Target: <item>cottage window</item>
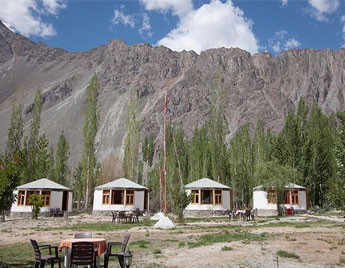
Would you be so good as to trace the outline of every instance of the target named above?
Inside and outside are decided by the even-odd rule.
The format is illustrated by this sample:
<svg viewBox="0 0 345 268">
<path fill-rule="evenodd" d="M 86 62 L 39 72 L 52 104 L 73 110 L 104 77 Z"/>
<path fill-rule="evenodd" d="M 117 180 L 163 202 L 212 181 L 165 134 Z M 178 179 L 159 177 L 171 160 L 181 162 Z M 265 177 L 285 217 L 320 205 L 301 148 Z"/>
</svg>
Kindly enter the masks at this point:
<svg viewBox="0 0 345 268">
<path fill-rule="evenodd" d="M 40 192 L 38 191 L 27 191 L 25 204 L 27 205 L 31 205 L 29 201 L 31 195 L 34 194 L 40 194 Z"/>
<path fill-rule="evenodd" d="M 102 199 L 102 204 L 110 204 L 110 190 L 103 190 Z"/>
<path fill-rule="evenodd" d="M 42 191 L 42 197 L 44 202 L 44 206 L 50 206 L 50 200 L 51 192 L 49 191 Z"/>
<path fill-rule="evenodd" d="M 276 196 L 276 192 L 273 190 L 269 190 L 267 193 L 267 202 L 270 204 L 276 204 L 276 200 L 277 200 Z"/>
<path fill-rule="evenodd" d="M 290 204 L 290 200 L 291 200 L 290 196 L 291 194 L 290 190 L 286 190 L 285 193 L 285 204 Z"/>
<path fill-rule="evenodd" d="M 201 204 L 213 204 L 213 190 L 201 190 Z"/>
<path fill-rule="evenodd" d="M 292 191 L 291 192 L 291 198 L 292 204 L 299 204 L 298 194 L 298 190 L 294 190 Z"/>
<path fill-rule="evenodd" d="M 199 190 L 192 190 L 191 193 L 193 196 L 193 198 L 192 203 L 195 204 L 199 204 Z"/>
<path fill-rule="evenodd" d="M 17 205 L 20 206 L 25 205 L 25 191 L 19 191 L 18 194 L 18 198 Z"/>
<path fill-rule="evenodd" d="M 135 204 L 134 203 L 134 190 L 127 190 L 126 193 L 126 204 L 131 205 Z"/>
<path fill-rule="evenodd" d="M 116 205 L 124 204 L 124 190 L 112 190 L 112 197 L 111 204 L 118 204 Z"/>
<path fill-rule="evenodd" d="M 222 191 L 220 190 L 215 190 L 215 204 L 217 205 L 221 205 L 222 203 Z"/>
</svg>

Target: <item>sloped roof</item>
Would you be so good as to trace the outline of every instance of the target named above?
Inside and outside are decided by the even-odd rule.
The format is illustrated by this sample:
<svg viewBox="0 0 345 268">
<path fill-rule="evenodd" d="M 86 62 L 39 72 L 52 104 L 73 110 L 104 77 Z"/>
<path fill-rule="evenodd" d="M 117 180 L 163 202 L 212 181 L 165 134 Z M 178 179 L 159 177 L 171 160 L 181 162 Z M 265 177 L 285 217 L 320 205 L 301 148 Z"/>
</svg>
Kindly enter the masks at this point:
<svg viewBox="0 0 345 268">
<path fill-rule="evenodd" d="M 17 187 L 16 189 L 45 189 L 62 190 L 70 190 L 68 191 L 72 190 L 62 185 L 45 178 L 43 178 L 23 185 Z"/>
<path fill-rule="evenodd" d="M 122 188 L 139 189 L 149 189 L 136 183 L 125 178 L 120 178 L 110 182 L 96 187 L 95 190 L 105 189 L 114 188 Z"/>
<path fill-rule="evenodd" d="M 307 189 L 304 187 L 293 183 L 289 183 L 285 185 L 285 189 Z M 263 190 L 264 186 L 263 188 L 263 185 L 259 185 L 261 186 L 254 187 L 253 190 L 255 191 L 259 190 Z"/>
<path fill-rule="evenodd" d="M 229 189 L 231 188 L 227 186 L 212 180 L 207 178 L 203 178 L 188 184 L 184 187 L 187 189 L 191 189 L 196 188 L 196 189 L 203 188 L 216 188 Z"/>
</svg>

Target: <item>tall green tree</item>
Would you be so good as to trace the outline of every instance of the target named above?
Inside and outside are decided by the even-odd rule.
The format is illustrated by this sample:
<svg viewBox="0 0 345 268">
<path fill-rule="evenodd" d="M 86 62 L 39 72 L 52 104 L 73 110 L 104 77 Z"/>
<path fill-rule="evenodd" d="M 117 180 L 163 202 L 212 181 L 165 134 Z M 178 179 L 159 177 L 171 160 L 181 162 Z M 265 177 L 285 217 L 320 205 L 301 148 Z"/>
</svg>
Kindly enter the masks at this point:
<svg viewBox="0 0 345 268">
<path fill-rule="evenodd" d="M 211 165 L 211 177 L 215 180 L 221 182 L 225 182 L 227 176 L 226 145 L 226 140 L 225 140 L 228 127 L 227 121 L 225 115 L 225 106 L 226 96 L 225 89 L 220 88 L 218 84 L 212 92 L 211 99 L 210 116 L 208 124 L 209 148 L 210 157 Z"/>
<path fill-rule="evenodd" d="M 249 133 L 249 125 L 245 124 L 240 131 L 237 132 L 235 136 L 231 141 L 230 145 L 229 158 L 230 170 L 233 189 L 234 187 L 235 201 L 241 206 L 249 206 L 251 202 L 252 198 L 252 190 L 255 185 L 254 176 L 254 159 L 252 145 Z"/>
<path fill-rule="evenodd" d="M 62 130 L 59 137 L 58 145 L 56 153 L 56 157 L 55 164 L 56 165 L 55 170 L 55 180 L 59 183 L 63 185 L 67 185 L 67 177 L 69 173 L 68 165 L 69 151 L 69 144 L 64 135 L 64 131 Z"/>
<path fill-rule="evenodd" d="M 20 173 L 18 168 L 19 166 L 16 160 L 5 160 L 5 157 L 0 156 L 0 212 L 3 216 L 1 221 L 4 221 L 4 213 L 9 210 L 16 197 L 13 193 L 13 190 L 19 185 L 20 179 Z"/>
<path fill-rule="evenodd" d="M 137 92 L 133 92 L 131 95 L 128 110 L 127 136 L 125 141 L 124 162 L 124 169 L 125 175 L 128 179 L 133 181 L 137 181 L 137 172 L 139 152 L 140 130 L 140 124 L 137 118 L 137 113 L 138 99 Z"/>
<path fill-rule="evenodd" d="M 331 179 L 329 184 L 330 188 L 328 195 L 328 199 L 331 205 L 332 205 L 338 209 L 345 211 L 345 111 L 337 113 L 337 116 L 341 123 L 339 129 L 338 134 L 335 145 L 334 152 L 335 158 L 336 172 L 335 177 Z"/>
<path fill-rule="evenodd" d="M 34 176 L 39 179 L 40 178 L 46 178 L 48 175 L 51 167 L 48 165 L 50 165 L 49 160 L 49 154 L 48 150 L 49 142 L 47 138 L 44 133 L 40 135 L 36 145 L 36 150 L 37 150 L 36 154 L 35 165 Z"/>
<path fill-rule="evenodd" d="M 83 130 L 83 144 L 84 142 L 83 151 L 81 165 L 81 177 L 83 189 L 83 195 L 84 207 L 85 209 L 89 208 L 92 200 L 93 191 L 96 184 L 97 174 L 98 176 L 99 167 L 96 156 L 96 141 L 95 141 L 99 123 L 99 115 L 97 107 L 98 99 L 98 91 L 99 85 L 98 80 L 96 74 L 91 78 L 90 84 L 87 89 L 87 105 L 85 113 L 85 118 Z"/>
<path fill-rule="evenodd" d="M 39 135 L 41 118 L 41 113 L 43 101 L 42 98 L 42 93 L 40 89 L 38 89 L 35 95 L 32 112 L 32 120 L 30 126 L 30 135 L 28 139 L 27 146 L 27 157 L 26 176 L 25 181 L 32 181 L 39 178 L 36 177 L 36 170 L 37 168 L 36 163 L 38 150 L 37 145 L 39 139 Z"/>
<path fill-rule="evenodd" d="M 22 118 L 23 110 L 23 106 L 22 102 L 14 102 L 12 105 L 11 121 L 10 126 L 8 133 L 7 146 L 6 150 L 6 154 L 8 158 L 13 158 L 21 149 L 21 144 L 23 136 L 23 116 Z"/>
</svg>

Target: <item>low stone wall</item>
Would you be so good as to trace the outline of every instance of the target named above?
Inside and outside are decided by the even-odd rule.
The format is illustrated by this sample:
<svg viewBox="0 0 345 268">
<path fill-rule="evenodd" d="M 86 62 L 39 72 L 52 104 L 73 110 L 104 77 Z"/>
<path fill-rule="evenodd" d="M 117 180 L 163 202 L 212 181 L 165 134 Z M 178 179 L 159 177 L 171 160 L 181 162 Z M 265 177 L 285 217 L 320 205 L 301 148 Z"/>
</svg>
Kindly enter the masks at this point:
<svg viewBox="0 0 345 268">
<path fill-rule="evenodd" d="M 30 212 L 11 212 L 10 217 L 13 218 L 32 218 L 32 213 Z M 48 217 L 50 216 L 50 212 L 42 212 L 38 215 L 44 217 Z"/>
<path fill-rule="evenodd" d="M 278 216 L 278 212 L 277 209 L 258 209 L 257 212 L 258 215 L 256 215 L 262 217 L 271 216 Z M 307 211 L 303 210 L 294 210 L 294 213 L 304 213 Z"/>
<path fill-rule="evenodd" d="M 97 216 L 112 216 L 112 214 L 110 210 L 93 210 L 92 213 L 92 215 Z"/>
<path fill-rule="evenodd" d="M 184 212 L 184 216 L 187 217 L 205 217 L 222 216 L 227 216 L 228 214 L 228 210 L 185 210 Z"/>
</svg>

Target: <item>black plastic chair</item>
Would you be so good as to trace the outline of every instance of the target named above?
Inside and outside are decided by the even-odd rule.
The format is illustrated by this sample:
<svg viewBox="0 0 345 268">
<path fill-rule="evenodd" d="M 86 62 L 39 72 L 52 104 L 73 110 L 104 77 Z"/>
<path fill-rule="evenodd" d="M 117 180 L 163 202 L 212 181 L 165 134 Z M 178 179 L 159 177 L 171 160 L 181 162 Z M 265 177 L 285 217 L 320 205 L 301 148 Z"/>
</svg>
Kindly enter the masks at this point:
<svg viewBox="0 0 345 268">
<path fill-rule="evenodd" d="M 71 257 L 70 264 L 70 268 L 74 266 L 75 266 L 84 265 L 82 266 L 88 265 L 92 268 L 96 267 L 96 257 L 94 249 L 94 246 L 92 242 L 74 242 L 76 243 L 72 243 Z"/>
<path fill-rule="evenodd" d="M 104 256 L 104 268 L 108 268 L 109 258 L 112 257 L 117 257 L 121 268 L 125 268 L 124 259 L 124 258 L 126 247 L 130 238 L 130 234 L 129 234 L 125 236 L 125 238 L 123 242 L 109 242 L 107 246 L 107 250 Z M 112 246 L 113 246 L 116 245 L 121 246 L 121 251 L 119 252 L 112 252 Z"/>
<path fill-rule="evenodd" d="M 56 246 L 47 245 L 43 245 L 39 246 L 36 240 L 34 240 L 30 239 L 32 245 L 34 250 L 35 256 L 35 268 L 41 268 L 45 267 L 45 263 L 49 261 L 51 262 L 51 267 L 53 268 L 54 266 L 54 261 L 57 260 L 58 262 L 59 268 L 61 268 L 61 261 L 59 257 L 58 256 L 58 250 Z M 49 255 L 43 256 L 41 254 L 41 250 L 45 250 L 43 249 L 48 249 L 49 251 Z M 55 255 L 52 254 L 52 248 L 56 249 L 55 250 Z"/>
</svg>

